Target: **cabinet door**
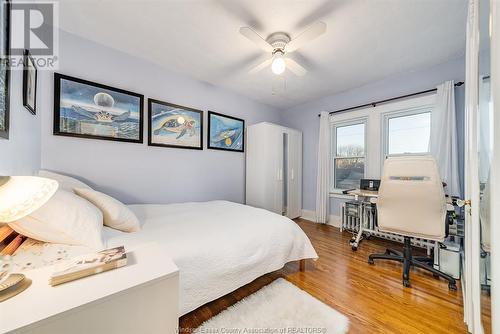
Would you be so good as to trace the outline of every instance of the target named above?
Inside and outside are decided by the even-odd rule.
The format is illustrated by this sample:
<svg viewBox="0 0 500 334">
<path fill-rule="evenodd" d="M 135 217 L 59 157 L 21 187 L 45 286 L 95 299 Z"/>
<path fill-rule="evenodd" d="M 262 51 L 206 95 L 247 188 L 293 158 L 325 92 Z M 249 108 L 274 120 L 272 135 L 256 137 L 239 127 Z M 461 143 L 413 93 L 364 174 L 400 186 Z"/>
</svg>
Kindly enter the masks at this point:
<svg viewBox="0 0 500 334">
<path fill-rule="evenodd" d="M 272 137 L 272 143 L 269 143 L 273 153 L 272 158 L 274 166 L 272 172 L 275 178 L 273 183 L 274 187 L 273 190 L 274 196 L 273 209 L 272 211 L 278 214 L 283 215 L 283 209 L 284 203 L 283 196 L 285 195 L 283 189 L 284 176 L 283 153 L 283 131 L 279 128 L 275 127 L 277 128 L 273 128 Z"/>
<path fill-rule="evenodd" d="M 301 216 L 302 198 L 302 133 L 295 131 L 288 131 L 288 153 L 287 176 L 288 174 L 287 183 L 288 181 L 287 190 L 287 216 L 292 219 Z"/>
<path fill-rule="evenodd" d="M 279 127 L 265 124 L 258 124 L 260 125 L 249 126 L 247 130 L 246 157 L 246 204 L 265 209 L 282 215 L 283 197 L 283 158 L 283 145 L 282 132 Z"/>
</svg>

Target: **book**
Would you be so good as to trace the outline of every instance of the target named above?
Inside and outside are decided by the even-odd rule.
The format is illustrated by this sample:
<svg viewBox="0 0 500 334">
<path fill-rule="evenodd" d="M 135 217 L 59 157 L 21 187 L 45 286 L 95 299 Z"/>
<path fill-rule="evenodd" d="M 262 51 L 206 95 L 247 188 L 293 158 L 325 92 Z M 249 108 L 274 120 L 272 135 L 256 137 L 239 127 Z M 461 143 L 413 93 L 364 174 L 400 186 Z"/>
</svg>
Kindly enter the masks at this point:
<svg viewBox="0 0 500 334">
<path fill-rule="evenodd" d="M 124 246 L 121 246 L 113 248 L 100 251 L 100 252 L 82 255 L 59 263 L 55 265 L 53 273 L 49 280 L 50 285 L 54 286 L 82 278 L 121 267 L 127 265 L 127 258 Z"/>
</svg>

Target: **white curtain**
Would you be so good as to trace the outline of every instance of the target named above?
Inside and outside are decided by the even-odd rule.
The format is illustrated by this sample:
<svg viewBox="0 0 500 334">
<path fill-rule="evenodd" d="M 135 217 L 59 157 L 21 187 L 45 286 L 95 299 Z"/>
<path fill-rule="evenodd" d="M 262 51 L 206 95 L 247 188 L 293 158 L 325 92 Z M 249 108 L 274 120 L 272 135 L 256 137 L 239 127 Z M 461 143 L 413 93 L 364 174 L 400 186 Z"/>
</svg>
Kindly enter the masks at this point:
<svg viewBox="0 0 500 334">
<path fill-rule="evenodd" d="M 447 185 L 446 190 L 447 194 L 455 196 L 461 196 L 460 189 L 458 162 L 457 135 L 457 130 L 454 89 L 454 81 L 447 81 L 437 87 L 436 106 L 432 114 L 431 121 L 430 151 L 438 163 L 441 177 Z"/>
<path fill-rule="evenodd" d="M 320 126 L 318 148 L 317 176 L 316 193 L 316 221 L 320 223 L 328 223 L 329 209 L 330 161 L 330 131 L 329 112 L 321 112 L 320 121 Z"/>
</svg>

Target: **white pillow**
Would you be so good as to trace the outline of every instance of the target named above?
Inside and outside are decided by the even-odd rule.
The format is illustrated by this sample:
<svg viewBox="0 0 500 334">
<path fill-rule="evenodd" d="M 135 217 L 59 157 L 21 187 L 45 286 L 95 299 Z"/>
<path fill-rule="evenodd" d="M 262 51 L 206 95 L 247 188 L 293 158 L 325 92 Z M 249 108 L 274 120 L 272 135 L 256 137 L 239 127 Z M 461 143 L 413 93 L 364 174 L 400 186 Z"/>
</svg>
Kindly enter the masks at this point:
<svg viewBox="0 0 500 334">
<path fill-rule="evenodd" d="M 69 191 L 58 190 L 51 199 L 40 208 L 29 215 L 8 225 L 17 232 L 31 238 L 47 242 L 86 246 L 98 250 L 104 248 L 101 234 L 103 223 L 103 216 L 100 210 L 91 203 Z"/>
<path fill-rule="evenodd" d="M 59 182 L 59 189 L 65 190 L 68 191 L 73 191 L 75 187 L 76 188 L 86 188 L 91 189 L 91 187 L 75 178 L 69 176 L 56 173 L 44 170 L 39 170 L 38 175 L 38 176 L 43 177 L 44 177 L 55 180 Z"/>
<path fill-rule="evenodd" d="M 141 229 L 140 222 L 134 213 L 126 206 L 115 198 L 100 192 L 87 188 L 75 188 L 74 190 L 76 194 L 84 198 L 89 201 L 102 211 L 104 219 L 104 225 L 108 226 L 112 228 L 126 232 L 136 232 Z"/>
</svg>

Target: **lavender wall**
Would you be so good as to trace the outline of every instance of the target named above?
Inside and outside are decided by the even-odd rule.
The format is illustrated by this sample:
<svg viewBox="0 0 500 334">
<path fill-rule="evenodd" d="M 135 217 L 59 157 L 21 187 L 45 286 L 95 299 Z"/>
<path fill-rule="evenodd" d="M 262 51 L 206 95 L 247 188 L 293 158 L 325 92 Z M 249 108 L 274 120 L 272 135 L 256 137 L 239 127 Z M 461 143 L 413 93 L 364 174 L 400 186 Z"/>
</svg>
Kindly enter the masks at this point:
<svg viewBox="0 0 500 334">
<path fill-rule="evenodd" d="M 288 109 L 283 114 L 283 124 L 303 131 L 303 209 L 310 210 L 315 210 L 316 175 L 317 163 L 317 146 L 319 127 L 318 113 L 322 111 L 331 111 L 383 99 L 412 93 L 431 88 L 447 80 L 463 81 L 465 74 L 465 66 L 464 59 L 458 59 L 427 69 L 405 73 L 363 86 Z M 460 127 L 458 131 L 460 144 L 463 149 L 463 130 L 464 118 L 463 87 L 456 89 L 456 99 L 458 114 L 457 124 Z M 339 199 L 331 199 L 331 214 L 339 216 Z M 463 174 L 463 152 L 461 152 L 461 169 Z"/>
<path fill-rule="evenodd" d="M 7 140 L 0 137 L 0 175 L 30 175 L 40 167 L 40 116 L 35 116 L 22 106 L 22 70 L 16 70 L 11 72 L 10 92 L 10 138 Z"/>
<path fill-rule="evenodd" d="M 127 203 L 161 203 L 223 199 L 239 202 L 244 202 L 244 154 L 235 152 L 149 147 L 145 144 L 138 144 L 64 137 L 52 135 L 53 96 L 53 73 L 42 73 L 40 83 L 42 126 L 42 168 L 79 176 L 97 189 L 114 196 Z M 156 65 L 104 46 L 61 31 L 60 36 L 60 73 L 78 77 L 143 94 L 149 97 L 204 110 L 211 110 L 245 119 L 248 124 L 264 121 L 279 122 L 281 117 L 277 110 L 215 86 L 167 71 Z M 203 142 L 206 148 L 206 135 Z M 205 131 L 207 122 L 205 113 Z"/>
</svg>

